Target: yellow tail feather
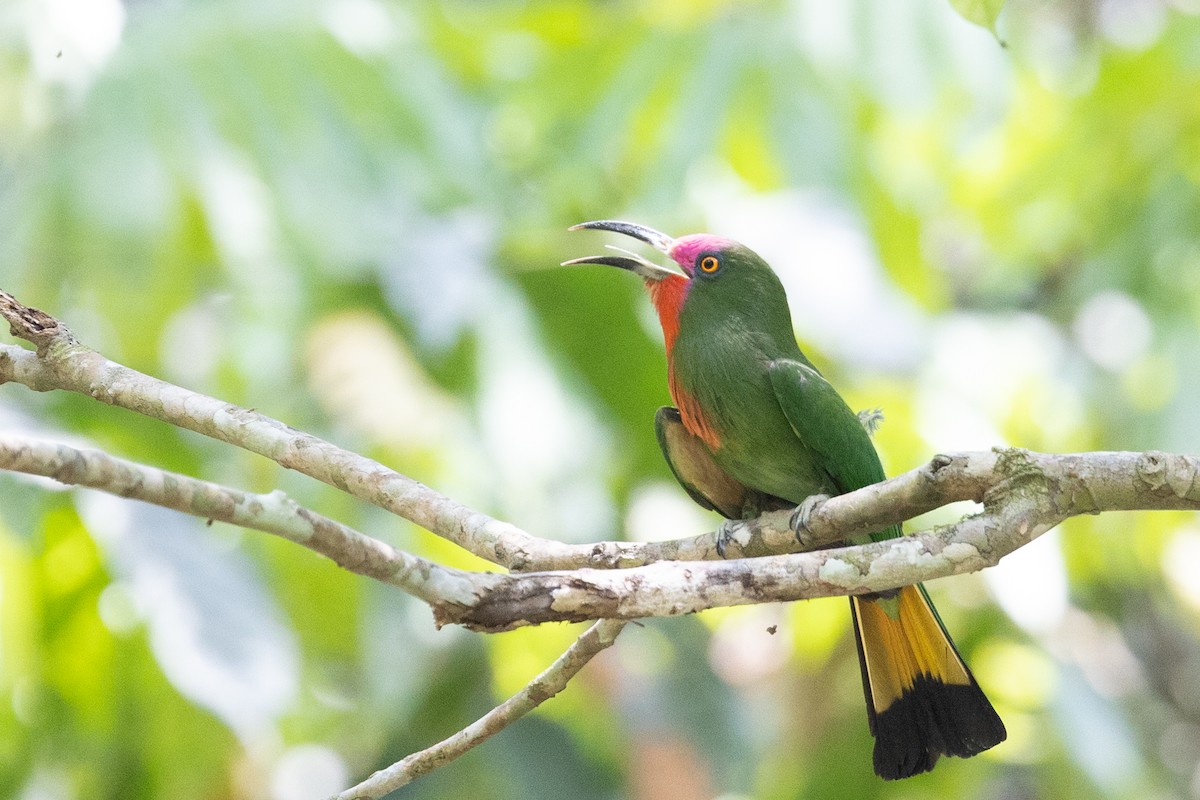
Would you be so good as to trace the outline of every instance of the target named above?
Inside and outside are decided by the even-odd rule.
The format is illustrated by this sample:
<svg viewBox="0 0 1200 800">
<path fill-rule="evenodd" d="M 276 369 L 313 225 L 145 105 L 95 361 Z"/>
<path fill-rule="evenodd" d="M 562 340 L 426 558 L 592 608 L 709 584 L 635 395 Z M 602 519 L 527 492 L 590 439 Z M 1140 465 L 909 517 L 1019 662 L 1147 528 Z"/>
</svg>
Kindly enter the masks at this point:
<svg viewBox="0 0 1200 800">
<path fill-rule="evenodd" d="M 1002 722 L 965 665 L 920 587 L 908 585 L 890 596 L 851 597 L 871 733 L 876 737 L 874 760 L 876 773 L 887 779 L 904 778 L 931 769 L 941 754 L 970 757 L 1003 741 L 1007 735 Z"/>
<path fill-rule="evenodd" d="M 882 713 L 914 686 L 922 675 L 941 683 L 969 686 L 973 681 L 924 596 L 914 585 L 901 588 L 894 598 L 852 598 L 864 662 L 875 712 Z"/>
</svg>

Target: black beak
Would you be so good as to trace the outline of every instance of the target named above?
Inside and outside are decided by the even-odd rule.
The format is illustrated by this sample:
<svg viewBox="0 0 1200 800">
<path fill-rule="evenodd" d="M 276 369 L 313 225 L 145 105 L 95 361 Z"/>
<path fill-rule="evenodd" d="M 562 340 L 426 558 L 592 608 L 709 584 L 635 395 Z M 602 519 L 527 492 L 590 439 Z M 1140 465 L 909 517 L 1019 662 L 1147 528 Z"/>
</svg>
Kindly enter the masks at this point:
<svg viewBox="0 0 1200 800">
<path fill-rule="evenodd" d="M 635 223 L 613 220 L 601 220 L 581 223 L 573 226 L 568 230 L 590 229 L 610 231 L 636 238 L 669 255 L 670 248 L 674 243 L 674 239 L 656 230 Z"/>
<path fill-rule="evenodd" d="M 676 271 L 651 262 L 632 252 L 608 246 L 624 255 L 591 256 L 563 262 L 563 266 L 579 264 L 598 264 L 612 266 L 628 270 L 647 280 L 660 281 L 671 275 L 682 275 Z M 636 238 L 667 254 L 674 243 L 672 238 L 656 230 L 630 222 L 611 220 L 602 220 L 581 223 L 572 227 L 568 230 L 590 229 L 612 231 Z"/>
</svg>

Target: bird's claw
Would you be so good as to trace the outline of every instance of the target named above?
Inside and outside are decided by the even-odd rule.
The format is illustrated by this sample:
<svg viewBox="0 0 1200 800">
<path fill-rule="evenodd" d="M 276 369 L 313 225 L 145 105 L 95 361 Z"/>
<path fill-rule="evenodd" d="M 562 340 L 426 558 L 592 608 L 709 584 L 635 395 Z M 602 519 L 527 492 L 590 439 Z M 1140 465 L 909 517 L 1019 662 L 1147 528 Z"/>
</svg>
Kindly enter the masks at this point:
<svg viewBox="0 0 1200 800">
<path fill-rule="evenodd" d="M 789 525 L 799 541 L 804 542 L 804 534 L 808 532 L 808 526 L 813 512 L 818 505 L 829 499 L 829 495 L 818 494 L 809 496 L 799 504 L 789 519 Z"/>
<path fill-rule="evenodd" d="M 718 554 L 722 559 L 726 558 L 727 549 L 729 544 L 735 541 L 734 530 L 736 522 L 733 520 L 724 520 L 717 529 L 715 548 Z"/>
</svg>

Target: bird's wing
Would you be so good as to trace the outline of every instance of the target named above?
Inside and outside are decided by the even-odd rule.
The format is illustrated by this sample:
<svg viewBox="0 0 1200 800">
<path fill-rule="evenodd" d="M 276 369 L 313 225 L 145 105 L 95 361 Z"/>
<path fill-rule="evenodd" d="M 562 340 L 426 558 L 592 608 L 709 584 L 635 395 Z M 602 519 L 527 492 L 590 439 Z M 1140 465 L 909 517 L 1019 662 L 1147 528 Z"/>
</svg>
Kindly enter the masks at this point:
<svg viewBox="0 0 1200 800">
<path fill-rule="evenodd" d="M 661 407 L 656 414 L 655 425 L 658 441 L 669 467 L 678 481 L 693 500 L 703 507 L 718 512 L 728 519 L 741 519 L 751 491 L 727 474 L 716 464 L 704 442 L 684 428 L 679 410 L 673 407 Z"/>
<path fill-rule="evenodd" d="M 864 426 L 838 393 L 815 369 L 796 360 L 780 359 L 769 363 L 769 375 L 777 399 L 791 427 L 802 443 L 814 453 L 822 470 L 830 477 L 840 492 L 846 492 L 881 481 L 885 476 L 876 451 Z"/>
</svg>

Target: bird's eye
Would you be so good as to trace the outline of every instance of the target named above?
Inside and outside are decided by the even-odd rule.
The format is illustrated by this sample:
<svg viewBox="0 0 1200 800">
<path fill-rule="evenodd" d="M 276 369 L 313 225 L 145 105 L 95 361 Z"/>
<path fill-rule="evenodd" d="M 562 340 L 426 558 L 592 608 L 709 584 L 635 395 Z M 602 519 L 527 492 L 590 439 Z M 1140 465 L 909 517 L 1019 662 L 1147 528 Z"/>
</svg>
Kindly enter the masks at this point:
<svg viewBox="0 0 1200 800">
<path fill-rule="evenodd" d="M 720 265 L 718 258 L 713 255 L 706 255 L 701 259 L 699 265 L 702 272 L 710 274 L 714 273 L 719 269 Z"/>
</svg>

